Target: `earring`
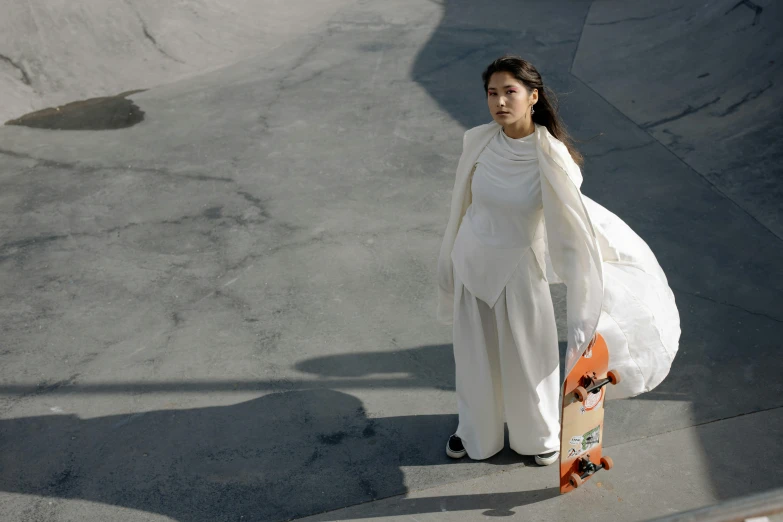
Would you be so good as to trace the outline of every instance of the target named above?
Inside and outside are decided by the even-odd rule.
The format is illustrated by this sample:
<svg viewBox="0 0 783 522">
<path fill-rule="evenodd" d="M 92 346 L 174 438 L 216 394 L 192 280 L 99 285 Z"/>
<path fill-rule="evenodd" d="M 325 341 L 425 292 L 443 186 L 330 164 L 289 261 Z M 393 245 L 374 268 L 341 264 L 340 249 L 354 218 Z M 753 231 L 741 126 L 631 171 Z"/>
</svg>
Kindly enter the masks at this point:
<svg viewBox="0 0 783 522">
<path fill-rule="evenodd" d="M 531 115 L 533 115 L 535 111 L 533 105 L 531 105 Z"/>
</svg>

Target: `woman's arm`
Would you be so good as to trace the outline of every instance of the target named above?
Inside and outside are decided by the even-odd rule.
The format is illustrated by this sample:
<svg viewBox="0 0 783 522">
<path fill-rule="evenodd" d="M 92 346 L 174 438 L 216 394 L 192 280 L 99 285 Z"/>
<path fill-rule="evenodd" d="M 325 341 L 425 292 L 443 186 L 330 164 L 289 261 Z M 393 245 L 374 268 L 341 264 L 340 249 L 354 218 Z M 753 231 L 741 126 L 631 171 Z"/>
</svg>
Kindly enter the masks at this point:
<svg viewBox="0 0 783 522">
<path fill-rule="evenodd" d="M 449 220 L 440 249 L 436 273 L 436 279 L 438 283 L 437 320 L 443 324 L 452 324 L 453 316 L 454 281 L 453 266 L 451 255 L 456 234 L 462 219 L 472 199 L 470 185 L 474 169 L 470 173 L 464 196 L 459 193 L 463 188 L 459 178 L 460 166 L 465 160 L 465 147 L 468 131 L 463 134 L 463 146 L 455 177 L 449 216 Z M 457 205 L 461 206 L 459 215 L 455 218 L 454 211 Z M 450 222 L 454 219 L 455 223 Z"/>
<path fill-rule="evenodd" d="M 567 372 L 593 339 L 600 315 L 603 295 L 603 275 L 600 255 L 589 216 L 582 202 L 580 190 L 565 170 L 551 158 L 545 155 L 541 158 L 547 163 L 539 165 L 542 171 L 541 183 L 548 248 L 554 270 L 567 287 L 568 348 L 566 354 Z M 567 165 L 572 169 L 576 165 Z"/>
</svg>

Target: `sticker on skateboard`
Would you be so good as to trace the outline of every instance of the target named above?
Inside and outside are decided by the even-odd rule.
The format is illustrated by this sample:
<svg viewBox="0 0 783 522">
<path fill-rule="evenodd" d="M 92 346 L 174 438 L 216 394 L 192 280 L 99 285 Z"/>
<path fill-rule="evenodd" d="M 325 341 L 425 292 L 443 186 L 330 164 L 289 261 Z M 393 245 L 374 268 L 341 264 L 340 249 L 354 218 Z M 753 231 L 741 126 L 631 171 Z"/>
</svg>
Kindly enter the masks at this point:
<svg viewBox="0 0 783 522">
<path fill-rule="evenodd" d="M 579 456 L 583 454 L 600 443 L 600 425 L 581 436 L 571 437 L 570 444 L 576 446 L 569 451 L 568 456 L 569 457 Z"/>
<path fill-rule="evenodd" d="M 587 398 L 584 402 L 584 407 L 585 411 L 590 411 L 601 406 L 604 396 L 604 390 L 605 389 L 601 388 L 598 393 L 590 393 Z"/>
</svg>

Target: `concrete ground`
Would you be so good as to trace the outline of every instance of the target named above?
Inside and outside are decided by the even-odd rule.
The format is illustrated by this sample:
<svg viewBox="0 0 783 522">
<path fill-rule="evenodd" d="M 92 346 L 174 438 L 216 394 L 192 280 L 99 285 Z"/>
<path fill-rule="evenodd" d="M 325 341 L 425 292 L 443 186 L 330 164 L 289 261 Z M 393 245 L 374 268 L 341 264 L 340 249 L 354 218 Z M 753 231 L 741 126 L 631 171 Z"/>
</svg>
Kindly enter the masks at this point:
<svg viewBox="0 0 783 522">
<path fill-rule="evenodd" d="M 145 114 L 142 121 L 125 129 L 63 131 L 11 126 L 0 127 L 0 519 L 25 521 L 185 521 L 314 519 L 472 520 L 496 515 L 529 520 L 577 519 L 642 520 L 782 486 L 783 364 L 778 347 L 783 319 L 783 243 L 781 155 L 781 6 L 766 1 L 654 2 L 500 0 L 488 5 L 463 0 L 344 0 L 313 11 L 303 2 L 287 2 L 285 21 L 298 29 L 282 31 L 280 18 L 272 15 L 238 61 L 177 76 L 178 71 L 116 73 L 126 84 L 55 103 L 142 89 L 128 98 Z M 456 425 L 451 329 L 435 323 L 435 267 L 464 129 L 488 120 L 479 73 L 488 62 L 510 50 L 534 62 L 561 99 L 561 112 L 586 159 L 583 192 L 619 215 L 650 244 L 670 280 L 682 318 L 681 346 L 670 375 L 656 391 L 607 404 L 606 446 L 616 468 L 564 498 L 557 495 L 555 468 L 539 468 L 508 450 L 484 462 L 447 459 L 443 445 Z M 201 18 L 218 11 L 223 2 L 201 0 Z M 159 45 L 181 40 L 175 28 L 154 39 Z M 117 44 L 117 70 L 135 47 Z M 563 288 L 553 287 L 562 334 Z M 53 62 L 64 68 L 68 47 Z"/>
</svg>

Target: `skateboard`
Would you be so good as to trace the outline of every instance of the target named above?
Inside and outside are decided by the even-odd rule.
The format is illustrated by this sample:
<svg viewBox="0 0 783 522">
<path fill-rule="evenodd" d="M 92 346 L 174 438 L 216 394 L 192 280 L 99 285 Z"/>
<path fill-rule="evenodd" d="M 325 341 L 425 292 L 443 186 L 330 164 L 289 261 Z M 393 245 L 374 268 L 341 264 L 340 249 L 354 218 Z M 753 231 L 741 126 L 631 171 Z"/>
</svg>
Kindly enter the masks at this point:
<svg viewBox="0 0 783 522">
<path fill-rule="evenodd" d="M 594 340 L 567 376 L 563 387 L 561 421 L 560 470 L 560 494 L 566 493 L 579 487 L 594 474 L 603 469 L 610 470 L 613 466 L 611 458 L 602 454 L 605 388 L 607 384 L 616 384 L 620 382 L 620 375 L 615 371 L 608 369 L 609 355 L 606 343 L 601 334 L 596 334 Z"/>
</svg>

